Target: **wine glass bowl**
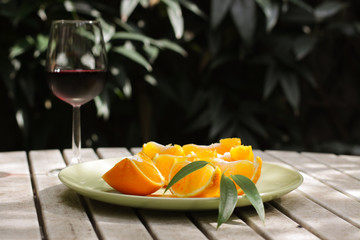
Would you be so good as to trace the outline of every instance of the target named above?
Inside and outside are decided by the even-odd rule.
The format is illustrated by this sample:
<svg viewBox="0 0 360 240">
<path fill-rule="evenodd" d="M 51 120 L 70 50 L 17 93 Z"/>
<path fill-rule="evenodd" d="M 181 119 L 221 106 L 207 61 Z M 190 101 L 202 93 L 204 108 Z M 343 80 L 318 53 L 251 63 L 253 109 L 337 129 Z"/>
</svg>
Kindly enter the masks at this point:
<svg viewBox="0 0 360 240">
<path fill-rule="evenodd" d="M 79 163 L 81 156 L 80 151 L 81 147 L 80 114 L 80 106 L 90 101 L 101 92 L 104 87 L 107 71 L 107 60 L 104 41 L 102 34 L 101 26 L 99 21 L 75 20 L 58 20 L 52 22 L 48 46 L 46 66 L 47 78 L 49 86 L 54 95 L 63 101 L 69 104 L 73 107 L 73 123 L 72 140 L 73 157 L 70 163 Z"/>
</svg>

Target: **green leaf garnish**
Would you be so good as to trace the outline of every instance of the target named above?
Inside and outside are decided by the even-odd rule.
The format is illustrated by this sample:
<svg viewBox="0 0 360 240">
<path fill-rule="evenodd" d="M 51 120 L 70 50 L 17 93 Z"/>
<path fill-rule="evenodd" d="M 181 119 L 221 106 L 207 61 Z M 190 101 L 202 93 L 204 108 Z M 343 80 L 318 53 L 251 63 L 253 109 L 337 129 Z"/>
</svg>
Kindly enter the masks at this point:
<svg viewBox="0 0 360 240">
<path fill-rule="evenodd" d="M 261 197 L 257 189 L 255 184 L 248 178 L 244 176 L 240 175 L 231 175 L 231 177 L 242 190 L 243 190 L 250 202 L 252 204 L 263 223 L 264 223 L 265 219 L 265 214 L 263 202 Z"/>
<path fill-rule="evenodd" d="M 219 213 L 217 223 L 217 230 L 220 226 L 220 225 L 228 221 L 234 210 L 238 199 L 237 190 L 233 181 L 222 173 L 220 184 L 220 194 L 219 209 Z"/>
<path fill-rule="evenodd" d="M 170 188 L 177 182 L 186 176 L 195 171 L 202 168 L 208 164 L 210 163 L 206 161 L 194 161 L 196 162 L 192 162 L 185 166 L 178 172 L 175 175 L 171 180 L 167 186 L 164 192 L 164 193 Z"/>
<path fill-rule="evenodd" d="M 257 189 L 255 184 L 248 178 L 244 176 L 240 175 L 230 175 L 230 177 L 225 176 L 223 172 L 222 174 L 220 184 L 219 213 L 217 223 L 217 229 L 224 223 L 228 221 L 234 210 L 235 209 L 238 198 L 237 190 L 235 185 L 231 179 L 232 178 L 235 182 L 243 191 L 246 196 L 255 209 L 258 215 L 264 224 L 265 218 L 265 212 L 263 202 L 261 197 Z M 211 163 L 206 161 L 196 161 L 190 163 L 182 168 L 171 180 L 165 190 L 164 193 L 170 188 L 177 182 L 186 176 L 193 172 L 202 168 L 208 164 Z"/>
</svg>

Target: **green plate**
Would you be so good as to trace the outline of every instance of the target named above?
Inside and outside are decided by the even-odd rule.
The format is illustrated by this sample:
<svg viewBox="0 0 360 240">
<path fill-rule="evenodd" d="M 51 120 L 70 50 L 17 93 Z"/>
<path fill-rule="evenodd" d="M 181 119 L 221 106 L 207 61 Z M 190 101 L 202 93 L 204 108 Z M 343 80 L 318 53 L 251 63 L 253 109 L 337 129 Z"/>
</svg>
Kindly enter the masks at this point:
<svg viewBox="0 0 360 240">
<path fill-rule="evenodd" d="M 218 209 L 219 198 L 176 198 L 148 196 L 139 196 L 122 194 L 114 190 L 101 178 L 103 174 L 113 167 L 121 159 L 107 159 L 91 161 L 69 166 L 59 172 L 59 178 L 63 184 L 80 194 L 90 198 L 104 202 L 130 207 L 165 210 L 201 210 Z M 256 185 L 264 202 L 275 199 L 297 188 L 303 182 L 303 178 L 301 174 L 295 170 L 284 165 L 277 164 L 273 163 L 263 162 L 261 177 Z M 245 196 L 238 196 L 237 207 L 251 205 Z"/>
</svg>

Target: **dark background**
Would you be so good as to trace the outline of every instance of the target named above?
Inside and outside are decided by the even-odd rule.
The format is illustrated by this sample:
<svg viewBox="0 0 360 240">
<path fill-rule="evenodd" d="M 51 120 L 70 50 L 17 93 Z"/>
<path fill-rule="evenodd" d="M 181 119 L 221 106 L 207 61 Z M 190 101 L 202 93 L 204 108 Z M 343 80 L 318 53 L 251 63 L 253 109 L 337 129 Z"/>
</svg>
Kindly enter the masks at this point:
<svg viewBox="0 0 360 240">
<path fill-rule="evenodd" d="M 144 142 L 152 140 L 165 144 L 172 143 L 184 144 L 188 143 L 209 144 L 225 137 L 241 137 L 244 144 L 263 149 L 284 149 L 352 154 L 360 154 L 360 101 L 359 96 L 360 64 L 360 2 L 355 0 L 322 1 L 270 0 L 265 1 L 243 0 L 228 0 L 196 1 L 174 0 L 134 1 L 134 9 L 124 6 L 122 1 L 44 1 L 1 0 L 0 5 L 0 25 L 1 29 L 0 46 L 0 151 L 24 150 L 55 148 L 69 148 L 71 144 L 71 106 L 55 98 L 47 86 L 44 69 L 47 40 L 51 21 L 57 19 L 101 19 L 107 42 L 109 62 L 111 72 L 105 89 L 98 98 L 82 107 L 82 147 L 101 147 L 140 146 Z M 140 40 L 118 36 L 125 32 L 140 36 Z M 116 48 L 125 48 L 130 45 L 129 55 L 125 55 Z M 140 55 L 145 62 L 134 58 Z M 120 20 L 128 15 L 127 22 Z M 163 45 L 169 41 L 175 45 Z M 151 65 L 152 71 L 145 69 Z M 176 14 L 180 8 L 181 15 Z"/>
</svg>

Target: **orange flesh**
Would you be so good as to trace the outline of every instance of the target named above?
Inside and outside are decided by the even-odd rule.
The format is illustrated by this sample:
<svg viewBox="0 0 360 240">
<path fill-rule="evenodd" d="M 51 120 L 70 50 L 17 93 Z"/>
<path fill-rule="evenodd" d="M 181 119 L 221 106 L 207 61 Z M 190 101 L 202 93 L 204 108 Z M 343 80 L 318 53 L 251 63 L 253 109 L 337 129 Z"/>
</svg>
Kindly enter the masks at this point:
<svg viewBox="0 0 360 240">
<path fill-rule="evenodd" d="M 191 162 L 201 160 L 212 163 L 188 175 L 172 186 L 170 190 L 173 195 L 166 195 L 166 197 L 220 197 L 220 183 L 222 172 L 225 176 L 236 175 L 242 175 L 247 177 L 255 183 L 257 182 L 261 174 L 262 162 L 260 157 L 255 158 L 251 146 L 243 146 L 239 138 L 225 138 L 216 143 L 206 146 L 193 144 L 189 144 L 182 146 L 176 145 L 164 145 L 154 142 L 149 142 L 143 145 L 143 151 L 132 157 L 126 158 L 122 160 L 106 173 L 103 175 L 103 179 L 111 186 L 120 192 L 128 194 L 141 195 L 158 196 L 160 188 L 167 185 L 171 178 L 183 167 Z M 238 190 L 239 195 L 243 193 L 240 187 L 235 184 Z"/>
<path fill-rule="evenodd" d="M 207 188 L 212 186 L 213 180 L 215 176 L 215 172 L 216 172 L 214 167 L 210 165 L 206 165 L 206 166 L 200 169 L 193 172 L 182 179 L 173 185 L 170 189 L 173 194 L 179 197 L 195 197 L 201 195 Z M 183 167 L 190 163 L 189 161 L 184 161 L 178 163 L 174 165 L 170 173 L 171 178 Z"/>
<path fill-rule="evenodd" d="M 151 161 L 146 158 L 139 157 L 139 155 L 135 155 L 134 157 L 124 158 L 111 169 L 101 177 L 112 187 L 118 191 L 125 194 L 142 195 L 147 195 L 152 193 L 156 191 L 161 188 L 164 184 L 162 175 Z"/>
</svg>

